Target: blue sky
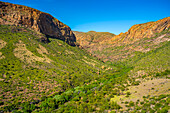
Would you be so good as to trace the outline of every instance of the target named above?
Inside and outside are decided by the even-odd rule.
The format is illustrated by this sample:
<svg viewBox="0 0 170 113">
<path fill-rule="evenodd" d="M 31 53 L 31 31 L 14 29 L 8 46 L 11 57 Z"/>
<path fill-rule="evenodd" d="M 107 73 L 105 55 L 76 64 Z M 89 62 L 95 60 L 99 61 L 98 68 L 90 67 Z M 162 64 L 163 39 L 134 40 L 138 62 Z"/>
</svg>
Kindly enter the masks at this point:
<svg viewBox="0 0 170 113">
<path fill-rule="evenodd" d="M 121 32 L 126 32 L 132 25 L 137 24 L 143 23 L 151 21 L 156 21 L 163 18 L 170 16 L 170 0 L 3 0 L 1 1 L 8 2 L 23 5 L 25 5 L 39 10 L 45 12 L 49 13 L 53 16 L 61 21 L 71 27 L 72 30 L 85 32 L 93 30 L 94 31 L 105 32 L 109 32 L 113 33 L 118 34 Z"/>
</svg>

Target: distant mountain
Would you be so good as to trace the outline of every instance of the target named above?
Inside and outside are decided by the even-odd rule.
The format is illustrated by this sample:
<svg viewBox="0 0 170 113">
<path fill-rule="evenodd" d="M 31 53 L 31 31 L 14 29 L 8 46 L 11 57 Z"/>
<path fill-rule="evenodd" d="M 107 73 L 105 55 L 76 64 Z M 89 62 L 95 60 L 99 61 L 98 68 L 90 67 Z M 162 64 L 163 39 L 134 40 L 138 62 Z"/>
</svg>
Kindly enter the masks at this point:
<svg viewBox="0 0 170 113">
<path fill-rule="evenodd" d="M 116 35 L 108 32 L 99 32 L 91 31 L 84 33 L 86 32 L 82 32 L 74 31 L 75 36 L 76 34 L 77 39 L 77 43 L 81 46 L 85 48 L 90 48 L 91 46 L 99 44 L 111 39 L 111 38 L 115 36 Z"/>
<path fill-rule="evenodd" d="M 114 61 L 121 60 L 125 58 L 129 55 L 133 56 L 133 52 L 138 51 L 145 52 L 150 51 L 154 48 L 151 48 L 151 46 L 155 46 L 156 49 L 159 45 L 159 43 L 166 41 L 169 41 L 170 22 L 170 17 L 168 17 L 163 19 L 162 19 L 155 22 L 150 22 L 142 24 L 138 24 L 131 27 L 128 31 L 124 33 L 120 33 L 119 35 L 115 35 L 110 33 L 105 33 L 99 32 L 101 33 L 93 32 L 89 32 L 85 33 L 81 32 L 74 32 L 77 38 L 77 43 L 88 51 L 93 55 L 105 61 Z M 97 42 L 93 41 L 91 41 L 94 37 L 94 33 L 95 35 L 95 40 L 97 40 Z M 143 43 L 142 45 L 138 43 Z M 150 42 L 150 44 L 147 43 Z M 145 41 L 143 40 L 146 39 Z"/>
<path fill-rule="evenodd" d="M 7 25 L 23 26 L 29 28 L 31 28 L 48 36 L 63 40 L 64 41 L 71 45 L 75 45 L 76 39 L 74 35 L 69 26 L 68 26 L 61 22 L 60 21 L 49 14 L 45 13 L 29 7 L 25 6 L 8 3 L 2 2 L 0 2 L 0 24 Z"/>
</svg>

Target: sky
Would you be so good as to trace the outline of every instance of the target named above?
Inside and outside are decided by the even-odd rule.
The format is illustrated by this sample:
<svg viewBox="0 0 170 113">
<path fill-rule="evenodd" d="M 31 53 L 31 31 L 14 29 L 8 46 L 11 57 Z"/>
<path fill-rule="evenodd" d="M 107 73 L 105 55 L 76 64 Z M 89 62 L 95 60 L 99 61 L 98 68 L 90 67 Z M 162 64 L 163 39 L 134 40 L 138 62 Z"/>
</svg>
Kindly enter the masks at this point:
<svg viewBox="0 0 170 113">
<path fill-rule="evenodd" d="M 129 28 L 134 25 L 148 22 L 152 21 L 156 21 L 170 16 L 170 0 L 2 0 L 0 1 L 28 6 L 39 10 L 50 14 L 59 20 L 67 25 L 74 31 L 79 31 L 86 32 L 90 31 L 105 32 L 110 32 L 115 34 L 119 34 L 119 33 L 128 31 Z"/>
</svg>

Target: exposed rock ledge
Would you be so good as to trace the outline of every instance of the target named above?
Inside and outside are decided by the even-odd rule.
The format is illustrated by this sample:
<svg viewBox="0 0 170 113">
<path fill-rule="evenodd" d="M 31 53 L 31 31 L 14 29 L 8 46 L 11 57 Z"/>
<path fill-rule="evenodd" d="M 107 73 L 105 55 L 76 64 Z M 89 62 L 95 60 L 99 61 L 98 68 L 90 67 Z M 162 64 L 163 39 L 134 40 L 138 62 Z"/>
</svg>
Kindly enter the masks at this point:
<svg viewBox="0 0 170 113">
<path fill-rule="evenodd" d="M 25 6 L 8 3 L 4 2 L 0 2 L 0 24 L 3 25 L 9 25 L 24 26 L 30 28 L 31 28 L 48 36 L 62 40 L 73 46 L 75 45 L 76 39 L 75 35 L 74 35 L 69 26 L 68 26 L 61 22 L 60 21 L 49 14 L 45 13 L 35 9 Z"/>
</svg>

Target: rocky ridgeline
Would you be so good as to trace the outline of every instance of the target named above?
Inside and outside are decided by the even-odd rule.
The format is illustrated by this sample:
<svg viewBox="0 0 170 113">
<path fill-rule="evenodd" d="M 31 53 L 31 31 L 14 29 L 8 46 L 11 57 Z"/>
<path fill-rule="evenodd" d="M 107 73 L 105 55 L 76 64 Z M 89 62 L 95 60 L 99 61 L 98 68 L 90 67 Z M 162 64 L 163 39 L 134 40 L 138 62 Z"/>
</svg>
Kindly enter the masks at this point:
<svg viewBox="0 0 170 113">
<path fill-rule="evenodd" d="M 3 25 L 11 25 L 22 26 L 26 27 L 31 28 L 48 36 L 62 40 L 68 43 L 69 44 L 74 46 L 76 41 L 76 37 L 75 36 L 69 27 L 55 18 L 49 14 L 45 13 L 35 9 L 25 6 L 13 4 L 10 3 L 0 2 L 0 24 Z"/>
<path fill-rule="evenodd" d="M 138 24 L 131 27 L 128 31 L 124 33 L 120 33 L 119 35 L 116 35 L 109 33 L 89 31 L 91 32 L 74 32 L 76 36 L 77 42 L 80 46 L 81 47 L 85 49 L 93 55 L 104 61 L 115 61 L 129 57 L 133 57 L 135 51 L 146 52 L 150 51 L 159 47 L 160 47 L 160 43 L 165 41 L 169 41 L 170 23 L 170 17 L 168 17 L 154 22 L 150 22 L 142 24 Z"/>
<path fill-rule="evenodd" d="M 142 24 L 138 24 L 131 27 L 128 31 L 124 33 L 120 33 L 119 35 L 109 34 L 104 33 L 100 32 L 95 32 L 95 36 L 94 33 L 93 32 L 93 36 L 90 32 L 85 33 L 81 32 L 74 32 L 76 36 L 77 40 L 77 41 L 80 45 L 81 46 L 87 48 L 85 47 L 89 47 L 89 45 L 98 46 L 96 45 L 100 46 L 110 44 L 116 44 L 120 45 L 122 43 L 131 43 L 138 40 L 139 39 L 145 38 L 149 38 L 153 37 L 158 33 L 162 32 L 162 31 L 170 28 L 170 17 L 168 17 L 163 19 L 162 19 L 155 22 L 150 22 Z M 90 40 L 94 38 L 95 37 L 95 41 L 96 39 L 98 43 Z"/>
<path fill-rule="evenodd" d="M 128 43 L 133 42 L 139 39 L 144 38 L 150 38 L 155 36 L 157 32 L 158 33 L 162 32 L 162 31 L 170 28 L 170 17 L 168 17 L 154 22 L 150 22 L 142 24 L 138 24 L 131 27 L 128 31 L 124 33 L 119 33 L 121 34 L 117 35 L 110 40 L 109 43 L 115 43 L 119 42 Z"/>
</svg>

